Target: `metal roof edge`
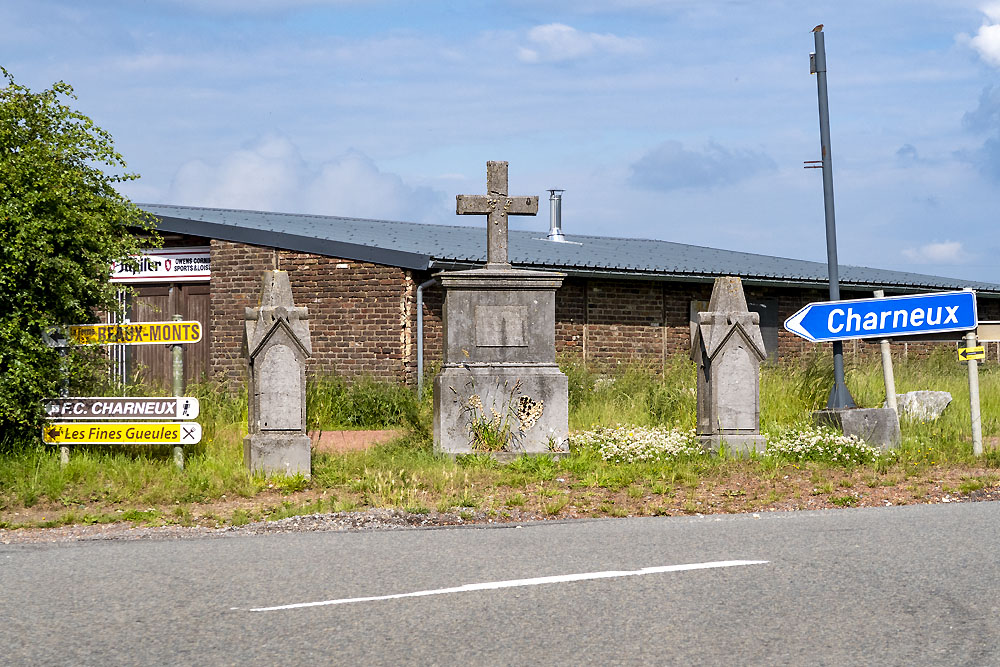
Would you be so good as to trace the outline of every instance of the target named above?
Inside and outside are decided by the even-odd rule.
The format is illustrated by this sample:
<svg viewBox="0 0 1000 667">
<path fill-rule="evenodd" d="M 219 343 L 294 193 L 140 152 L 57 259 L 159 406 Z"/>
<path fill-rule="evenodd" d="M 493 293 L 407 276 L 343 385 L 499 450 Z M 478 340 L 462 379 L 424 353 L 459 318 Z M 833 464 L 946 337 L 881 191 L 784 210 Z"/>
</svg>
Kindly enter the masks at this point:
<svg viewBox="0 0 1000 667">
<path fill-rule="evenodd" d="M 156 216 L 159 221 L 157 225 L 158 230 L 263 246 L 385 265 L 414 270 L 427 270 L 430 264 L 430 255 L 421 254 L 316 238 L 267 230 L 263 230 L 168 216 Z"/>
<path fill-rule="evenodd" d="M 686 282 L 711 283 L 722 274 L 657 273 L 592 269 L 555 268 L 523 264 L 514 264 L 514 268 L 560 272 L 570 277 L 597 277 L 615 280 L 637 279 L 658 282 Z M 922 293 L 944 291 L 954 291 L 961 288 L 952 287 L 850 282 L 843 281 L 839 283 L 842 289 L 861 291 L 869 291 L 880 289 L 898 293 Z M 787 279 L 749 276 L 739 276 L 743 284 L 752 286 L 795 287 L 806 289 L 826 289 L 830 283 L 826 280 Z M 434 271 L 462 270 L 481 267 L 481 263 L 455 262 L 433 260 L 427 270 Z M 971 288 L 979 296 L 986 298 L 1000 298 L 1000 291 L 979 290 Z"/>
</svg>

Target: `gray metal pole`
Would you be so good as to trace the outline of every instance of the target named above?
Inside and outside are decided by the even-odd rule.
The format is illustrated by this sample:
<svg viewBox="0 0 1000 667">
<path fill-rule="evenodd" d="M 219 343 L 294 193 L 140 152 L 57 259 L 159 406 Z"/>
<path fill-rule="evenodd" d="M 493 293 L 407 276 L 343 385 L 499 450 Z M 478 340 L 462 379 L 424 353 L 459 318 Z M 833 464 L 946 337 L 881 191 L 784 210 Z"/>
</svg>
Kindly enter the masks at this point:
<svg viewBox="0 0 1000 667">
<path fill-rule="evenodd" d="M 61 397 L 65 398 L 69 396 L 69 372 L 67 360 L 68 353 L 66 347 L 63 346 L 59 348 L 60 364 L 63 376 L 60 392 Z M 68 446 L 64 444 L 59 446 L 60 454 L 60 466 L 66 466 L 69 462 L 70 451 Z"/>
<path fill-rule="evenodd" d="M 898 414 L 898 410 L 894 378 L 893 362 L 891 356 L 890 341 L 883 338 L 880 342 L 880 347 L 887 406 Z M 884 298 L 884 290 L 874 290 L 874 296 L 878 298 Z"/>
<path fill-rule="evenodd" d="M 831 144 L 830 136 L 825 43 L 821 25 L 814 29 L 815 53 L 811 55 L 811 72 L 817 74 L 817 82 L 821 146 L 822 168 L 824 194 L 830 301 L 840 300 L 834 203 Z M 841 409 L 849 407 L 855 407 L 855 403 L 846 386 L 844 375 L 843 348 L 842 342 L 836 340 L 833 344 L 834 366 L 834 384 L 831 390 L 827 405 L 827 409 Z"/>
<path fill-rule="evenodd" d="M 438 281 L 431 279 L 422 283 L 417 287 L 416 294 L 417 322 L 417 387 L 418 399 L 422 399 L 423 393 L 423 377 L 424 373 L 423 344 L 423 290 Z"/>
<path fill-rule="evenodd" d="M 974 456 L 982 456 L 983 451 L 978 370 L 978 360 L 969 358 L 968 365 L 970 400 L 970 407 L 972 434 L 973 450 Z M 977 346 L 977 336 L 974 331 L 966 334 L 966 348 L 973 348 Z"/>
<path fill-rule="evenodd" d="M 173 393 L 175 397 L 181 397 L 184 393 L 184 379 L 183 346 L 175 343 L 172 347 Z M 175 445 L 173 449 L 173 456 L 175 464 L 179 469 L 183 469 L 184 465 L 183 445 Z M 176 314 L 172 317 L 176 321 L 183 320 L 182 315 Z"/>
</svg>

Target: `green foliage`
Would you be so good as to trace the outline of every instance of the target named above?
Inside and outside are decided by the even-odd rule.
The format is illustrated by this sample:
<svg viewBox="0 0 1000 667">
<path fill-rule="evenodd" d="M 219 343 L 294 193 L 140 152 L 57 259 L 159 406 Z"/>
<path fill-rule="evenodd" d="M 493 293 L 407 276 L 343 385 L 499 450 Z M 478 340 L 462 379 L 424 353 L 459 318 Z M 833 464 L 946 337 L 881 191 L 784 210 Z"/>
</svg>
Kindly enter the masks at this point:
<svg viewBox="0 0 1000 667">
<path fill-rule="evenodd" d="M 676 355 L 667 360 L 661 371 L 640 365 L 630 365 L 620 371 L 602 375 L 576 361 L 562 361 L 560 368 L 569 377 L 570 429 L 583 429 L 601 425 L 629 424 L 639 426 L 674 426 L 685 429 L 694 427 L 696 399 L 695 390 L 696 368 L 687 357 Z"/>
<path fill-rule="evenodd" d="M 426 429 L 425 408 L 418 400 L 414 390 L 396 383 L 379 381 L 369 377 L 362 377 L 349 384 L 342 376 L 326 375 L 310 379 L 307 388 L 307 411 L 310 429 L 378 429 L 401 426 L 410 426 L 417 430 Z"/>
<path fill-rule="evenodd" d="M 109 282 L 111 262 L 125 260 L 140 247 L 128 228 L 151 229 L 151 218 L 115 190 L 115 185 L 138 177 L 125 171 L 125 160 L 114 149 L 112 137 L 83 114 L 64 104 L 66 99 L 75 99 L 71 85 L 58 81 L 50 89 L 37 93 L 15 83 L 11 74 L 0 67 L 6 86 L 0 90 L 0 248 L 0 373 L 0 431 L 7 433 L 35 433 L 43 418 L 41 401 L 58 394 L 64 376 L 78 383 L 86 382 L 96 358 L 95 353 L 72 349 L 62 365 L 57 352 L 43 344 L 42 333 L 53 326 L 94 322 L 96 310 L 115 310 L 115 288 Z"/>
</svg>

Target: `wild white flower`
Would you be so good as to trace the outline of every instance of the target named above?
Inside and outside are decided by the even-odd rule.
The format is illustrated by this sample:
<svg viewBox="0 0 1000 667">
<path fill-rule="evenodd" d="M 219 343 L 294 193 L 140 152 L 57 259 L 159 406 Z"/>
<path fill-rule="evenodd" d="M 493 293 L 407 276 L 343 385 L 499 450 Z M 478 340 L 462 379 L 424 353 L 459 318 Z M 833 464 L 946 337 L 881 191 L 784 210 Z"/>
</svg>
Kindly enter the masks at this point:
<svg viewBox="0 0 1000 667">
<path fill-rule="evenodd" d="M 768 436 L 766 454 L 771 455 L 778 455 L 801 461 L 808 460 L 820 460 L 847 465 L 872 463 L 882 455 L 881 450 L 856 436 L 847 436 L 830 427 L 807 427 L 789 429 L 774 437 Z"/>
<path fill-rule="evenodd" d="M 598 427 L 592 430 L 576 433 L 571 436 L 572 443 L 576 446 L 597 448 L 603 460 L 625 463 L 641 462 L 672 459 L 682 455 L 701 455 L 705 453 L 696 440 L 694 431 L 685 431 L 677 428 L 659 427 L 642 427 L 618 425 L 614 428 Z"/>
</svg>

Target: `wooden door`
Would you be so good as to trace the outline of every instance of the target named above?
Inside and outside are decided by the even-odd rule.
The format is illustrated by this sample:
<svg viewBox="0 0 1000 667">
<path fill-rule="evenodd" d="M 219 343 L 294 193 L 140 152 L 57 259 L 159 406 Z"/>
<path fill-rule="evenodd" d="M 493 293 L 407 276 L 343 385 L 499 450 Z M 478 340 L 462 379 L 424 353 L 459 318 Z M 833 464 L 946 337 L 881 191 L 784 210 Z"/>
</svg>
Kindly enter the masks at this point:
<svg viewBox="0 0 1000 667">
<path fill-rule="evenodd" d="M 137 285 L 129 309 L 129 316 L 132 322 L 155 322 L 172 320 L 174 314 L 179 314 L 183 320 L 199 321 L 202 325 L 202 338 L 198 343 L 183 345 L 185 385 L 194 381 L 199 381 L 207 377 L 210 334 L 210 286 L 206 283 L 174 283 L 176 284 Z M 168 394 L 172 389 L 173 368 L 172 345 L 130 345 L 127 352 L 129 380 L 141 382 L 155 387 Z"/>
</svg>

